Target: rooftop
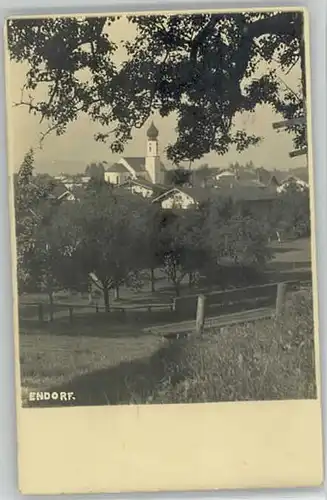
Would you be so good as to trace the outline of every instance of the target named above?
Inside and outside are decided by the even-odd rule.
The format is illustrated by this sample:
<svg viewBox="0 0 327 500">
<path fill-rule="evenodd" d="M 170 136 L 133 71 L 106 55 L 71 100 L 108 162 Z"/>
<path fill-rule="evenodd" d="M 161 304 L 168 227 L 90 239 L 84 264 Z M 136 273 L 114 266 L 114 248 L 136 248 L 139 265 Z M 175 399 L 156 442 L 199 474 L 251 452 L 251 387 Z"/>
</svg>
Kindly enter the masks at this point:
<svg viewBox="0 0 327 500">
<path fill-rule="evenodd" d="M 140 178 L 134 179 L 129 179 L 120 185 L 121 187 L 133 184 L 136 185 L 147 188 L 152 189 L 158 190 L 167 191 L 167 187 L 160 184 L 155 184 L 143 178 L 138 177 Z"/>
<path fill-rule="evenodd" d="M 234 201 L 258 201 L 272 199 L 276 198 L 276 193 L 268 188 L 262 188 L 255 186 L 245 186 L 241 185 L 229 187 L 225 186 L 214 188 L 203 188 L 199 187 L 181 188 L 175 187 L 157 197 L 156 200 L 168 197 L 175 192 L 181 192 L 189 196 L 197 203 L 203 203 L 211 199 L 226 198 L 230 198 Z"/>
<path fill-rule="evenodd" d="M 123 164 L 119 163 L 114 163 L 114 164 L 106 169 L 106 172 L 119 173 L 123 173 L 128 172 L 128 170 Z"/>
<path fill-rule="evenodd" d="M 137 174 L 145 171 L 145 157 L 123 157 L 123 160 L 129 164 Z M 166 170 L 164 165 L 161 161 L 160 163 L 161 167 L 162 170 Z"/>
</svg>

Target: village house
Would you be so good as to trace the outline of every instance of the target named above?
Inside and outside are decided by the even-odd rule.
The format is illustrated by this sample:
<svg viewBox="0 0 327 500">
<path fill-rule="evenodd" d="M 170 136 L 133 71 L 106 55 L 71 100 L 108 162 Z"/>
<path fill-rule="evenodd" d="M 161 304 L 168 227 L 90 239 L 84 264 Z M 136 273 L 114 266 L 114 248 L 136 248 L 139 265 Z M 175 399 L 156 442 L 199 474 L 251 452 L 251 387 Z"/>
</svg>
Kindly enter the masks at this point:
<svg viewBox="0 0 327 500">
<path fill-rule="evenodd" d="M 141 178 L 135 179 L 129 179 L 124 182 L 118 186 L 127 190 L 134 194 L 142 195 L 144 198 L 150 198 L 158 196 L 164 192 L 168 190 L 164 185 L 158 184 L 154 184 Z"/>
<path fill-rule="evenodd" d="M 255 168 L 238 167 L 240 168 L 231 167 L 223 169 L 216 167 L 209 167 L 206 173 L 205 179 L 200 179 L 200 183 L 198 180 L 199 174 L 196 170 L 193 176 L 194 181 L 193 186 L 204 187 L 216 187 L 214 188 L 223 187 L 238 187 L 240 183 L 244 186 L 251 186 L 263 188 L 269 187 L 276 190 L 279 184 L 274 175 L 263 167 L 254 169 Z"/>
<path fill-rule="evenodd" d="M 229 169 L 219 172 L 215 177 L 216 182 L 215 183 L 215 187 L 231 186 L 229 187 L 239 186 L 239 184 L 250 187 L 251 186 L 263 188 L 269 187 L 275 191 L 279 185 L 279 184 L 275 176 L 270 172 L 262 167 L 252 170 L 239 168 L 238 170 Z"/>
<path fill-rule="evenodd" d="M 77 187 L 78 188 L 82 187 L 87 185 L 90 180 L 90 176 L 85 175 L 73 176 L 66 175 L 62 174 L 55 176 L 55 180 L 62 184 L 66 187 L 66 189 L 71 191 L 72 190 Z"/>
<path fill-rule="evenodd" d="M 158 203 L 163 210 L 180 209 L 188 209 L 194 207 L 198 207 L 202 204 L 211 200 L 230 199 L 243 208 L 251 211 L 255 210 L 257 212 L 269 210 L 271 203 L 277 196 L 276 192 L 268 187 L 264 188 L 259 188 L 255 186 L 244 186 L 235 184 L 231 187 L 226 186 L 219 188 L 179 188 L 175 187 L 163 193 L 154 199 L 152 203 Z"/>
<path fill-rule="evenodd" d="M 309 183 L 299 178 L 292 176 L 285 178 L 279 185 L 277 189 L 278 194 L 279 193 L 283 193 L 292 186 L 294 186 L 301 191 L 303 191 L 307 189 L 309 189 Z"/>
<path fill-rule="evenodd" d="M 216 173 L 214 178 L 216 182 L 221 180 L 230 179 L 235 179 L 237 175 L 237 174 L 234 170 L 228 169 L 224 170 L 223 170 Z"/>
<path fill-rule="evenodd" d="M 84 192 L 84 187 L 74 186 L 70 189 L 67 189 L 65 185 L 62 183 L 58 183 L 53 189 L 50 194 L 49 197 L 51 199 L 58 202 L 67 201 L 76 201 L 80 199 Z"/>
<path fill-rule="evenodd" d="M 147 132 L 146 151 L 146 155 L 143 157 L 123 157 L 117 162 L 105 170 L 104 177 L 106 182 L 116 185 L 124 184 L 128 180 L 136 180 L 148 183 L 154 185 L 163 185 L 165 182 L 165 175 L 166 169 L 160 158 L 158 137 L 159 133 L 153 122 L 152 122 Z M 145 192 L 146 188 L 142 191 Z"/>
</svg>

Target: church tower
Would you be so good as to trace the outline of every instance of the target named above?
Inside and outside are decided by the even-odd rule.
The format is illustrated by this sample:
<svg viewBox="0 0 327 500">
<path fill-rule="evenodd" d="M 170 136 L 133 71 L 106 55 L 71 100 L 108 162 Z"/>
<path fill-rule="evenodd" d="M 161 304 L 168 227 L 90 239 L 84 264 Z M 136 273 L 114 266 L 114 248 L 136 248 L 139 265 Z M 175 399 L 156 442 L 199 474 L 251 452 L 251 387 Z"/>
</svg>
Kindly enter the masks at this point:
<svg viewBox="0 0 327 500">
<path fill-rule="evenodd" d="M 159 133 L 153 122 L 152 122 L 147 132 L 147 148 L 145 162 L 145 168 L 148 173 L 152 183 L 155 184 L 164 184 L 164 172 L 162 172 L 162 168 L 159 154 L 159 150 L 158 137 Z"/>
</svg>

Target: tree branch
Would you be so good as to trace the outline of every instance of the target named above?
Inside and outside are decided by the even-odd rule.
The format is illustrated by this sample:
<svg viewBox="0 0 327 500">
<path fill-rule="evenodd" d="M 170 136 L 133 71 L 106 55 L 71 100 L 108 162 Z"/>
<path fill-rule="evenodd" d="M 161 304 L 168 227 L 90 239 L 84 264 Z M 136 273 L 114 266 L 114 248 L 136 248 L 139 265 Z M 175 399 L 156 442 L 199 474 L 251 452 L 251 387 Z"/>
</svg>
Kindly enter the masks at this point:
<svg viewBox="0 0 327 500">
<path fill-rule="evenodd" d="M 100 290 L 103 291 L 104 289 L 104 287 L 101 287 L 97 281 L 95 280 L 94 279 L 90 273 L 89 276 L 89 277 L 94 285 Z"/>
<path fill-rule="evenodd" d="M 289 35 L 293 37 L 300 38 L 301 36 L 301 26 L 300 28 L 301 23 L 291 22 L 289 18 L 291 13 L 279 13 L 273 16 L 263 18 L 253 22 L 247 24 L 244 29 L 244 33 L 250 38 L 254 39 L 266 34 L 285 35 Z"/>
</svg>

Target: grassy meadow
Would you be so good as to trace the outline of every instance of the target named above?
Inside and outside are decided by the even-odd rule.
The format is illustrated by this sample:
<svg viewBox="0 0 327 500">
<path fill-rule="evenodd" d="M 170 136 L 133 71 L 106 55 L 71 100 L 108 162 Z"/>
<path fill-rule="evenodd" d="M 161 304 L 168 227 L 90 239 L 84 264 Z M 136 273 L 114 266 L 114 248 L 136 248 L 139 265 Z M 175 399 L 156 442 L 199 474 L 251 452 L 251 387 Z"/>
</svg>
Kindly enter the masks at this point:
<svg viewBox="0 0 327 500">
<path fill-rule="evenodd" d="M 223 328 L 217 331 L 208 329 L 202 338 L 191 338 L 169 341 L 154 335 L 145 334 L 141 325 L 130 333 L 123 323 L 109 324 L 105 314 L 93 315 L 93 319 L 65 326 L 59 322 L 21 328 L 20 353 L 23 400 L 25 405 L 27 392 L 41 390 L 74 392 L 76 399 L 69 404 L 83 405 L 177 403 L 314 398 L 316 393 L 315 380 L 312 305 L 312 293 L 310 288 L 304 288 L 288 297 L 284 319 L 278 323 L 272 319 Z M 59 404 L 55 401 L 38 401 L 37 406 Z"/>
</svg>

